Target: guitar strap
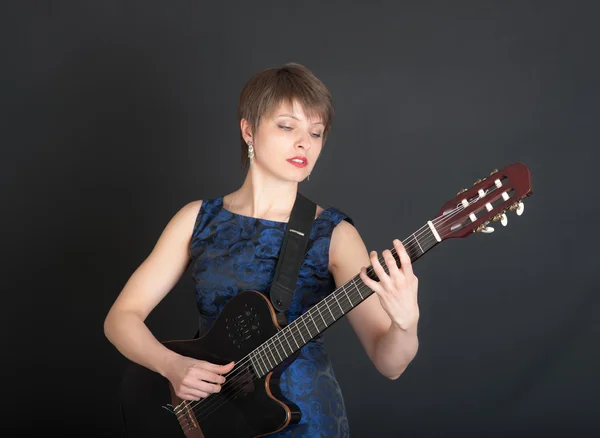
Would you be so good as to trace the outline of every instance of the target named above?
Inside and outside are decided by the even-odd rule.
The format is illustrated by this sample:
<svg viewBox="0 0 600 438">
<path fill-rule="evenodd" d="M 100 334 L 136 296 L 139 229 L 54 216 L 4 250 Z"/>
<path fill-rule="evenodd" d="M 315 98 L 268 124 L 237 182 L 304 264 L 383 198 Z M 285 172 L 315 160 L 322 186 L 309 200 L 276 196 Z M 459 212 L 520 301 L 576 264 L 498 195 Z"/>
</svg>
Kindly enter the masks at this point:
<svg viewBox="0 0 600 438">
<path fill-rule="evenodd" d="M 298 192 L 284 236 L 273 281 L 269 291 L 270 300 L 277 313 L 277 319 L 280 326 L 287 326 L 287 319 L 284 313 L 291 303 L 296 288 L 297 278 L 304 259 L 316 211 L 316 204 Z"/>
<path fill-rule="evenodd" d="M 297 278 L 304 259 L 316 211 L 316 204 L 298 192 L 284 236 L 273 281 L 269 291 L 270 300 L 275 309 L 278 323 L 282 327 L 287 325 L 287 319 L 284 313 L 291 303 L 296 286 Z M 208 331 L 203 317 L 199 314 L 199 329 L 195 336 L 197 338 Z"/>
</svg>

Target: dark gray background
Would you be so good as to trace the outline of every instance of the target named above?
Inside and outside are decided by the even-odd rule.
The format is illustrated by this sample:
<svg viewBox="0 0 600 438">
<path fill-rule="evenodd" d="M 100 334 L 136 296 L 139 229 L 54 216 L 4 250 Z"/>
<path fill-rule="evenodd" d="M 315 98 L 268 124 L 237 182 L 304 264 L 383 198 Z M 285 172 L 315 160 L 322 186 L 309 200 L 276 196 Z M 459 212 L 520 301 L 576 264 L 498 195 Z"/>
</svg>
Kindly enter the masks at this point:
<svg viewBox="0 0 600 438">
<path fill-rule="evenodd" d="M 443 242 L 413 266 L 420 280 L 421 329 L 419 354 L 401 378 L 392 383 L 376 373 L 344 319 L 328 331 L 327 342 L 345 398 L 353 437 L 450 437 L 591 436 L 598 433 L 600 300 L 595 282 L 598 202 L 596 177 L 598 101 L 598 9 L 594 2 L 574 1 L 225 2 L 104 0 L 100 1 L 15 1 L 2 3 L 2 95 L 0 182 L 2 201 L 3 414 L 0 429 L 15 437 L 36 430 L 56 431 L 62 436 L 121 436 L 116 391 L 124 360 L 103 336 L 103 317 L 131 273 L 148 254 L 169 218 L 186 202 L 232 192 L 243 181 L 238 160 L 237 98 L 245 81 L 258 70 L 295 60 L 311 68 L 332 90 L 336 111 L 333 131 L 309 182 L 302 182 L 301 191 L 323 205 L 333 205 L 351 215 L 369 248 L 382 251 L 397 237 L 403 239 L 437 214 L 440 206 L 492 170 L 520 160 L 531 168 L 534 193 L 526 202 L 524 216 L 510 215 L 507 229 L 498 225 L 496 233 Z M 161 340 L 191 336 L 196 327 L 192 280 L 188 272 L 147 322 Z"/>
</svg>

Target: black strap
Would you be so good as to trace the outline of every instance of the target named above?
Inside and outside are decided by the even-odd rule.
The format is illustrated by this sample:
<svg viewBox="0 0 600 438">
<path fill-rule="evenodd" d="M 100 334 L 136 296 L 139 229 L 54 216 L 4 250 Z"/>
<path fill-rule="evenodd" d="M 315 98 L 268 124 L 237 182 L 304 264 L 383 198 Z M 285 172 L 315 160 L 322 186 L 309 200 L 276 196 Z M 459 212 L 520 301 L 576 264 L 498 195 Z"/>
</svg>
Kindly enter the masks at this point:
<svg viewBox="0 0 600 438">
<path fill-rule="evenodd" d="M 293 297 L 299 272 L 303 262 L 316 211 L 316 204 L 298 192 L 297 196 L 293 207 L 284 237 L 273 281 L 269 293 L 271 301 L 276 311 L 279 325 L 283 327 L 288 324 L 284 312 L 290 305 Z M 207 321 L 199 314 L 199 329 L 195 336 L 197 338 L 207 332 Z"/>
<path fill-rule="evenodd" d="M 284 312 L 291 304 L 296 286 L 298 274 L 303 262 L 316 211 L 316 204 L 298 192 L 290 217 L 284 237 L 273 281 L 269 293 L 271 301 L 277 313 L 279 325 L 286 325 L 287 323 Z"/>
</svg>

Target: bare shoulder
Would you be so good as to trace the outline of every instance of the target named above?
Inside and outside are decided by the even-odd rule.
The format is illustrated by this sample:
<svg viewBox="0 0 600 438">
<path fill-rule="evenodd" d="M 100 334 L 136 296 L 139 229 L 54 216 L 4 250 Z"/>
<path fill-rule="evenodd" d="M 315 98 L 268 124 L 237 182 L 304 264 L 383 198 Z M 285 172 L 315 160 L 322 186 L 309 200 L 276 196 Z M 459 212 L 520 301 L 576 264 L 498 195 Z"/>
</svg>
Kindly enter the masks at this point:
<svg viewBox="0 0 600 438">
<path fill-rule="evenodd" d="M 340 244 L 347 239 L 352 240 L 362 240 L 359 232 L 355 226 L 350 222 L 345 220 L 341 220 L 335 227 L 332 234 L 332 238 L 331 245 Z"/>
<path fill-rule="evenodd" d="M 195 218 L 198 214 L 202 205 L 203 201 L 204 200 L 195 200 L 189 202 L 182 207 L 179 212 L 183 215 L 188 216 L 193 216 L 195 220 Z"/>
<path fill-rule="evenodd" d="M 201 200 L 195 200 L 184 204 L 171 218 L 160 235 L 153 252 L 157 252 L 166 249 L 173 250 L 173 244 L 178 248 L 185 249 L 186 255 L 190 255 L 188 245 L 191 240 L 195 224 L 203 201 Z"/>
<path fill-rule="evenodd" d="M 363 259 L 366 252 L 366 247 L 360 234 L 356 227 L 351 223 L 345 220 L 341 220 L 335 227 L 332 233 L 330 245 L 330 267 L 338 267 L 342 264 L 346 264 L 348 259 L 356 258 L 359 260 Z"/>
<path fill-rule="evenodd" d="M 174 225 L 178 228 L 180 228 L 183 230 L 190 230 L 190 226 L 193 228 L 201 207 L 203 200 L 195 200 L 187 203 L 182 206 L 176 213 L 171 220 L 169 225 Z"/>
<path fill-rule="evenodd" d="M 189 261 L 189 245 L 192 237 L 195 221 L 203 201 L 200 200 L 189 202 L 181 207 L 171 218 L 160 235 L 151 252 L 132 274 L 113 305 L 111 313 L 118 310 L 126 310 L 136 313 L 143 321 L 160 301 L 171 291 L 187 268 Z"/>
<path fill-rule="evenodd" d="M 185 264 L 184 258 L 189 256 L 189 247 L 198 215 L 203 202 L 202 200 L 195 200 L 182 205 L 172 216 L 162 231 L 149 257 L 150 260 L 159 259 L 163 261 L 166 259 L 177 260 Z"/>
</svg>

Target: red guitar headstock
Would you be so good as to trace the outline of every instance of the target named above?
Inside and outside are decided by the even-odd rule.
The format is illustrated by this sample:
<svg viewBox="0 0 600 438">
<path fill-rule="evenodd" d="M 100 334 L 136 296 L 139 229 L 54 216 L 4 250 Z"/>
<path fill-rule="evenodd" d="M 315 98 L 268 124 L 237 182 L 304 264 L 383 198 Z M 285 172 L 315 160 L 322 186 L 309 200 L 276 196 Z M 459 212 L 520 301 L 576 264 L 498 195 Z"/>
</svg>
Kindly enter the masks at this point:
<svg viewBox="0 0 600 438">
<path fill-rule="evenodd" d="M 506 212 L 516 210 L 517 215 L 522 215 L 524 207 L 523 199 L 532 195 L 531 176 L 528 167 L 521 163 L 514 163 L 499 171 L 495 169 L 489 177 L 477 180 L 471 188 L 461 190 L 457 196 L 442 206 L 438 217 L 435 221 L 435 227 L 441 239 L 465 237 L 474 232 L 492 233 L 495 229 L 487 225 L 492 221 L 500 221 L 505 227 L 507 223 Z"/>
</svg>

